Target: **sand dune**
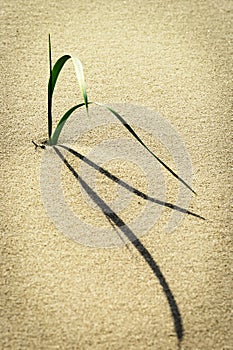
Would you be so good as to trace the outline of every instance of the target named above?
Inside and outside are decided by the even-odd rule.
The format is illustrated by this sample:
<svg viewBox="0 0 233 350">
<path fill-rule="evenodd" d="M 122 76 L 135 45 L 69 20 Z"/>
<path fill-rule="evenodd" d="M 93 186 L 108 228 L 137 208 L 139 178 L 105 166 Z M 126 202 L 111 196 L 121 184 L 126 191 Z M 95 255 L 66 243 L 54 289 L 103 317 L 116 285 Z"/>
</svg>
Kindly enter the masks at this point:
<svg viewBox="0 0 233 350">
<path fill-rule="evenodd" d="M 231 193 L 230 154 L 231 129 L 232 9 L 229 1 L 127 1 L 110 0 L 84 1 L 67 0 L 55 1 L 1 0 L 1 132 L 2 175 L 1 179 L 2 249 L 1 299 L 2 303 L 1 349 L 120 349 L 134 350 L 145 349 L 226 350 L 232 347 L 232 307 L 231 216 L 230 197 Z M 185 190 L 181 199 L 177 199 L 180 187 L 175 179 L 165 172 L 135 143 L 127 132 L 115 119 L 100 126 L 94 118 L 93 130 L 85 130 L 85 116 L 75 114 L 61 141 L 70 145 L 72 132 L 80 132 L 79 138 L 71 145 L 74 149 L 134 188 L 158 199 L 177 204 L 188 203 L 188 209 L 204 217 L 206 221 L 178 212 L 180 221 L 171 233 L 167 233 L 167 225 L 174 210 L 152 203 L 132 193 L 92 167 L 82 168 L 84 162 L 70 154 L 66 154 L 67 160 L 77 174 L 82 175 L 81 185 L 63 163 L 61 170 L 62 190 L 56 194 L 53 184 L 57 179 L 57 168 L 51 168 L 45 157 L 48 150 L 34 149 L 31 140 L 41 142 L 47 138 L 48 32 L 52 34 L 53 60 L 66 53 L 75 53 L 83 62 L 90 99 L 104 103 L 147 108 L 160 118 L 161 124 L 157 124 L 156 119 L 143 119 L 133 114 L 131 122 L 149 147 L 178 172 L 177 164 L 191 180 L 197 196 L 193 195 L 186 201 L 189 192 Z M 54 124 L 65 110 L 81 99 L 72 65 L 68 64 L 61 76 L 54 98 Z M 101 248 L 113 235 L 128 243 L 110 248 Z M 54 215 L 61 212 L 55 219 L 47 212 L 49 199 L 58 206 Z M 115 143 L 118 134 L 122 137 L 129 150 Z M 102 208 L 107 205 L 116 208 L 108 215 L 104 215 Z M 98 242 L 91 236 L 103 228 L 105 236 L 98 235 Z M 72 231 L 86 245 L 68 237 Z M 98 150 L 98 156 L 91 152 L 100 142 L 105 142 Z M 67 211 L 59 203 L 61 191 Z M 157 132 L 165 133 L 160 141 Z M 130 159 L 130 153 L 135 155 L 135 161 Z M 141 223 L 133 223 L 138 216 Z M 148 190 L 149 180 L 154 185 Z M 53 152 L 52 161 L 58 156 Z"/>
</svg>

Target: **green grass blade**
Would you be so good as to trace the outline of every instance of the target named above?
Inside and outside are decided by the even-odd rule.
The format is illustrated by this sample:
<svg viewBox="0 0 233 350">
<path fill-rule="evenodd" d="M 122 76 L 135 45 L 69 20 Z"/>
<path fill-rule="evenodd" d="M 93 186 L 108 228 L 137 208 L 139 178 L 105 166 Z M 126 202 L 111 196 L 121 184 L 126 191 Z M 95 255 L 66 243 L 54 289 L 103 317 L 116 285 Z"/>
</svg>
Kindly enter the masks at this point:
<svg viewBox="0 0 233 350">
<path fill-rule="evenodd" d="M 52 132 L 52 92 L 51 94 L 52 90 L 52 61 L 51 46 L 51 42 L 50 33 L 49 35 L 49 78 L 50 76 L 49 80 L 48 95 L 48 135 L 49 139 L 50 139 Z"/>
<path fill-rule="evenodd" d="M 96 104 L 106 108 L 107 109 L 115 116 L 117 117 L 117 118 L 124 126 L 134 137 L 155 159 L 164 167 L 179 181 L 195 194 L 197 193 L 180 177 L 169 167 L 156 155 L 151 151 L 139 137 L 129 124 L 114 110 L 111 107 L 97 103 Z"/>
<path fill-rule="evenodd" d="M 81 103 L 72 107 L 72 108 L 68 110 L 60 120 L 50 140 L 50 145 L 56 145 L 58 141 L 58 139 L 65 123 L 72 113 L 77 109 L 83 106 L 85 106 L 85 102 L 84 102 L 82 103 Z"/>
<path fill-rule="evenodd" d="M 86 85 L 83 70 L 81 61 L 75 57 L 70 55 L 64 55 L 58 59 L 53 68 L 51 72 L 48 87 L 48 99 L 49 111 L 48 115 L 49 125 L 49 144 L 55 144 L 54 142 L 58 140 L 58 137 L 66 121 L 71 113 L 68 113 L 70 110 L 63 116 L 58 125 L 59 125 L 59 128 L 56 132 L 56 129 L 53 136 L 51 139 L 52 129 L 52 99 L 55 86 L 59 75 L 65 63 L 70 59 L 72 59 L 78 80 L 81 92 L 84 100 L 84 104 L 89 117 L 88 108 L 88 99 L 86 89 Z M 65 115 L 69 116 L 64 119 L 63 119 Z M 51 43 L 50 46 L 51 49 Z"/>
<path fill-rule="evenodd" d="M 86 84 L 84 76 L 83 68 L 82 64 L 80 60 L 74 56 L 71 56 L 75 69 L 79 84 L 80 88 L 85 104 L 88 117 L 89 117 L 88 108 L 88 99 L 86 89 Z"/>
<path fill-rule="evenodd" d="M 53 68 L 52 73 L 52 79 L 50 79 L 49 84 L 49 95 L 52 97 L 56 83 L 58 77 L 63 67 L 67 60 L 72 59 L 78 80 L 81 92 L 85 103 L 86 109 L 88 112 L 88 101 L 86 89 L 86 85 L 83 70 L 81 61 L 77 58 L 73 56 L 69 55 L 65 55 L 58 59 Z"/>
<path fill-rule="evenodd" d="M 50 76 L 48 86 L 48 128 L 49 144 L 51 139 L 52 131 L 52 100 L 53 94 L 57 79 L 59 75 L 61 70 L 65 63 L 70 57 L 69 55 L 62 56 L 55 64 L 52 70 L 51 51 L 51 46 L 50 37 L 49 39 L 49 43 L 50 69 Z"/>
<path fill-rule="evenodd" d="M 71 57 L 70 55 L 65 55 L 61 57 L 60 57 L 55 64 L 52 70 L 52 73 L 49 80 L 49 97 L 50 95 L 52 100 L 52 97 L 56 83 L 58 77 L 61 71 L 61 70 L 68 59 L 72 58 Z"/>
</svg>

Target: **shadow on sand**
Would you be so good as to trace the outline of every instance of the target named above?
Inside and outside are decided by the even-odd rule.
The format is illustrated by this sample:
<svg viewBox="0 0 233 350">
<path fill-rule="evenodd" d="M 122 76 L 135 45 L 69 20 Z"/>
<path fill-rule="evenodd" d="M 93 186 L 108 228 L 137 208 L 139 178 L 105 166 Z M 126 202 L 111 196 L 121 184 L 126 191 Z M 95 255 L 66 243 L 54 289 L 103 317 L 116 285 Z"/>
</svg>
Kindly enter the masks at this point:
<svg viewBox="0 0 233 350">
<path fill-rule="evenodd" d="M 56 153 L 79 182 L 80 184 L 90 197 L 100 208 L 103 213 L 109 221 L 115 228 L 120 230 L 124 235 L 132 244 L 143 258 L 154 274 L 157 278 L 167 299 L 170 309 L 178 342 L 178 348 L 180 348 L 184 333 L 182 319 L 177 303 L 165 278 L 156 262 L 148 250 L 127 225 L 91 187 L 81 178 L 59 150 L 57 146 L 53 146 Z M 79 153 L 70 148 L 63 145 L 58 145 L 61 147 L 88 164 L 90 166 L 102 173 L 115 182 L 137 195 L 145 199 L 153 202 L 157 204 L 162 205 L 181 212 L 192 215 L 199 218 L 204 219 L 204 218 L 192 212 L 169 203 L 160 201 L 154 198 L 150 197 L 134 188 L 110 173 L 106 170 L 100 167 Z"/>
</svg>

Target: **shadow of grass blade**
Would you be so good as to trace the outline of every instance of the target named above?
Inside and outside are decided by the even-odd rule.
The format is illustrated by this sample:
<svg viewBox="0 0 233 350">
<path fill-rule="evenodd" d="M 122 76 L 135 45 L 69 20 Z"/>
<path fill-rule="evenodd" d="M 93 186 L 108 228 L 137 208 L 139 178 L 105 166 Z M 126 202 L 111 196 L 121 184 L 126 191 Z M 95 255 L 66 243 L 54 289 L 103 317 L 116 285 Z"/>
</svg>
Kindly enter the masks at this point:
<svg viewBox="0 0 233 350">
<path fill-rule="evenodd" d="M 65 123 L 72 113 L 77 109 L 81 107 L 85 106 L 85 102 L 84 102 L 82 103 L 81 103 L 72 107 L 72 108 L 68 110 L 60 120 L 50 140 L 50 145 L 56 145 L 58 141 L 58 139 Z"/>
<path fill-rule="evenodd" d="M 195 194 L 197 193 L 180 177 L 169 167 L 157 156 L 151 151 L 139 137 L 129 124 L 113 109 L 111 107 L 97 103 L 96 104 L 106 108 L 107 109 L 115 116 L 117 117 L 117 118 L 124 126 L 134 137 L 154 158 L 156 158 L 159 163 L 164 167 L 179 181 L 184 185 L 191 191 Z"/>
</svg>

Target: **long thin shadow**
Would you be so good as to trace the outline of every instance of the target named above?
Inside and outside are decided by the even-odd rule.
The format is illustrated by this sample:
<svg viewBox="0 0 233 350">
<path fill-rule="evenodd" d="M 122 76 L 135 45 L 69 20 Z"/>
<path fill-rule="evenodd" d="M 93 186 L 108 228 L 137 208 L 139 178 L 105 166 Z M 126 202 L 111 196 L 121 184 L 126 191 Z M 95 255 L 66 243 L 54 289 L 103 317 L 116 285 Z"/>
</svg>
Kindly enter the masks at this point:
<svg viewBox="0 0 233 350">
<path fill-rule="evenodd" d="M 136 189 L 117 177 L 105 169 L 99 166 L 78 152 L 69 147 L 68 147 L 64 145 L 58 145 L 58 146 L 63 148 L 69 152 L 83 161 L 91 167 L 103 174 L 110 179 L 134 194 L 144 199 L 162 206 L 164 206 L 177 211 L 182 212 L 182 213 L 191 215 L 200 219 L 205 220 L 205 218 L 199 215 L 184 208 L 178 206 L 171 203 L 162 201 L 158 199 L 151 197 L 142 192 L 137 189 Z"/>
<path fill-rule="evenodd" d="M 166 280 L 159 267 L 150 253 L 140 240 L 136 236 L 132 231 L 126 224 L 108 205 L 105 201 L 100 198 L 96 192 L 83 180 L 65 158 L 61 152 L 54 146 L 53 148 L 57 154 L 74 176 L 79 182 L 84 189 L 92 200 L 99 206 L 105 216 L 114 224 L 120 229 L 125 236 L 133 245 L 139 253 L 143 258 L 150 268 L 155 276 L 157 277 L 160 284 L 167 299 L 170 309 L 171 314 L 173 319 L 174 325 L 175 330 L 178 341 L 179 348 L 184 334 L 182 319 L 178 306 L 169 286 Z"/>
</svg>

